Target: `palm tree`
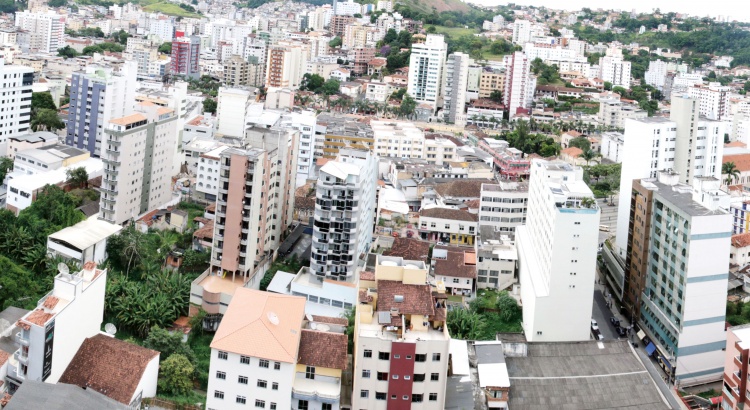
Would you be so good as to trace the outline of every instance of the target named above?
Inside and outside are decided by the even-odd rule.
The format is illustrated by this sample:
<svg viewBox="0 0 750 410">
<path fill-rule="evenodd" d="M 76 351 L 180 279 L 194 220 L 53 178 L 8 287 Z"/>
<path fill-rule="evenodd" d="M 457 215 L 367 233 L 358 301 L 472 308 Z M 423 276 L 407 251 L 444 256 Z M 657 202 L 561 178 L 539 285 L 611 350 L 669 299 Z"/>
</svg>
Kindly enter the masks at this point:
<svg viewBox="0 0 750 410">
<path fill-rule="evenodd" d="M 739 181 L 741 175 L 734 162 L 727 162 L 722 165 L 722 174 L 726 176 L 724 180 L 727 186 L 731 186 L 733 181 Z"/>
<path fill-rule="evenodd" d="M 590 149 L 584 152 L 579 156 L 586 161 L 586 165 L 588 166 L 589 165 L 591 161 L 600 156 L 600 154 Z"/>
</svg>

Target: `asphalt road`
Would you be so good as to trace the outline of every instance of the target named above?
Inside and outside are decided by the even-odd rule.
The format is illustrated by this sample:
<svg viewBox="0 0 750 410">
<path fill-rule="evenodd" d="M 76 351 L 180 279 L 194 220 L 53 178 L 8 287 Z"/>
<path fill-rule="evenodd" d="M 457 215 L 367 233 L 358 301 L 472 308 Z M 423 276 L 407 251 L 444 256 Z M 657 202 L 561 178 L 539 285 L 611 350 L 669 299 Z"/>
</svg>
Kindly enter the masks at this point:
<svg viewBox="0 0 750 410">
<path fill-rule="evenodd" d="M 609 232 L 599 231 L 599 243 L 603 243 L 607 238 L 616 234 L 617 228 L 617 212 L 619 203 L 618 202 L 619 197 L 614 195 L 614 202 L 616 206 L 612 206 L 605 204 L 603 200 L 597 200 L 601 210 L 600 217 L 600 225 L 607 225 L 609 228 Z"/>
<path fill-rule="evenodd" d="M 613 316 L 611 311 L 606 305 L 606 301 L 602 291 L 597 287 L 594 293 L 594 300 L 592 316 L 597 322 L 601 333 L 604 337 L 604 340 L 618 339 L 618 336 L 614 327 L 610 321 L 610 317 Z"/>
</svg>

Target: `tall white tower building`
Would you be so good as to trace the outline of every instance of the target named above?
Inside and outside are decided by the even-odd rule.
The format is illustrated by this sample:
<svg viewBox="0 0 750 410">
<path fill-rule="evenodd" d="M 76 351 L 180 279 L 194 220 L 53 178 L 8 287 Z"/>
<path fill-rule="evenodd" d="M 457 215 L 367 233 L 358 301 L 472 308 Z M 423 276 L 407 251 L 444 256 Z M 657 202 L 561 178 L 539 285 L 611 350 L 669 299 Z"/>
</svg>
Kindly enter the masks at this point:
<svg viewBox="0 0 750 410">
<path fill-rule="evenodd" d="M 649 63 L 649 67 L 645 74 L 645 80 L 646 84 L 653 86 L 662 91 L 665 84 L 667 73 L 667 62 L 659 60 L 654 60 Z"/>
<path fill-rule="evenodd" d="M 441 93 L 442 79 L 443 72 L 446 61 L 447 45 L 442 35 L 427 35 L 426 42 L 412 45 L 408 78 L 408 84 L 407 93 L 415 99 L 418 104 L 427 104 L 432 105 L 433 109 L 437 107 Z"/>
<path fill-rule="evenodd" d="M 444 103 L 443 108 L 445 121 L 459 125 L 464 125 L 466 121 L 465 109 L 468 75 L 470 59 L 467 54 L 457 52 L 448 56 L 444 78 L 443 92 L 444 94 Z"/>
<path fill-rule="evenodd" d="M 583 180 L 583 170 L 561 161 L 548 161 L 536 159 L 531 163 L 527 224 L 516 229 L 516 237 L 519 254 L 519 274 L 523 304 L 523 327 L 527 340 L 533 342 L 542 341 L 546 342 L 581 341 L 590 339 L 590 323 L 593 301 L 600 213 L 592 192 Z"/>
<path fill-rule="evenodd" d="M 531 40 L 531 35 L 532 23 L 527 20 L 516 20 L 513 24 L 513 34 L 512 41 L 514 44 L 523 46 L 524 45 Z"/>
<path fill-rule="evenodd" d="M 344 281 L 351 279 L 355 272 L 359 256 L 367 251 L 371 243 L 374 222 L 375 202 L 375 192 L 377 176 L 377 159 L 369 150 L 341 149 L 336 160 L 327 162 L 320 170 L 316 190 L 316 203 L 314 217 L 313 238 L 310 271 L 321 280 L 325 278 Z"/>
<path fill-rule="evenodd" d="M 706 85 L 696 85 L 688 88 L 688 95 L 698 100 L 700 114 L 712 120 L 721 120 L 726 119 L 729 115 L 729 97 L 731 89 L 729 86 L 723 86 L 717 82 L 713 82 Z"/>
<path fill-rule="evenodd" d="M 529 107 L 533 97 L 536 85 L 536 78 L 530 75 L 530 66 L 531 62 L 523 52 L 518 51 L 513 54 L 503 58 L 507 68 L 505 79 L 505 85 L 503 97 L 505 107 L 509 112 L 509 118 L 512 119 L 517 113 L 518 109 L 525 109 Z"/>
<path fill-rule="evenodd" d="M 52 11 L 40 12 L 30 12 L 29 10 L 16 12 L 15 17 L 15 26 L 29 32 L 30 36 L 28 44 L 29 48 L 28 52 L 37 52 L 53 54 L 57 54 L 58 49 L 64 47 L 64 22 L 62 16 Z"/>
<path fill-rule="evenodd" d="M 3 59 L 0 57 L 0 75 L 3 92 L 5 96 L 0 105 L 2 109 L 3 114 L 0 118 L 0 143 L 5 143 L 10 137 L 14 137 L 28 133 L 30 126 L 31 107 L 33 76 L 33 69 L 24 66 L 4 65 Z"/>
</svg>

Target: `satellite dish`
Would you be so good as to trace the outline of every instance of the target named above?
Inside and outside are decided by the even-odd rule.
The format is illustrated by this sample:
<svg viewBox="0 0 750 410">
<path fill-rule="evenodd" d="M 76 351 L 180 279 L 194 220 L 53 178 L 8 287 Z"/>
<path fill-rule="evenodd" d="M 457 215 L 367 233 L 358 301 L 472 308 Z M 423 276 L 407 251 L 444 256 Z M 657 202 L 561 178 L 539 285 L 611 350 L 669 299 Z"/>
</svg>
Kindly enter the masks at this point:
<svg viewBox="0 0 750 410">
<path fill-rule="evenodd" d="M 111 323 L 107 323 L 106 325 L 105 323 L 105 330 L 108 334 L 113 336 L 116 334 L 117 330 L 115 325 Z"/>
<path fill-rule="evenodd" d="M 69 274 L 69 269 L 67 265 L 64 263 L 62 262 L 58 264 L 58 271 L 61 273 L 65 274 Z"/>
<path fill-rule="evenodd" d="M 306 318 L 309 322 L 313 322 L 314 320 L 313 321 L 313 316 L 310 314 L 305 314 Z"/>
</svg>

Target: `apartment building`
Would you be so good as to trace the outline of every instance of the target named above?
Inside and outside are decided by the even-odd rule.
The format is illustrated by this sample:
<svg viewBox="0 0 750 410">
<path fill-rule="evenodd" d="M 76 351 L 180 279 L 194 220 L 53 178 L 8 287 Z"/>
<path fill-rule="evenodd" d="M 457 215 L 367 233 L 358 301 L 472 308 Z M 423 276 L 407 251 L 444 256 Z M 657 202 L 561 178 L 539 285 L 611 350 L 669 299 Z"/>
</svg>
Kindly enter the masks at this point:
<svg viewBox="0 0 750 410">
<path fill-rule="evenodd" d="M 717 82 L 712 82 L 707 85 L 697 84 L 687 88 L 687 94 L 692 98 L 697 100 L 700 114 L 711 120 L 724 120 L 729 118 L 730 111 L 729 108 L 729 99 L 731 91 L 731 87 L 727 86 L 723 86 Z"/>
<path fill-rule="evenodd" d="M 136 113 L 120 118 L 110 120 L 105 130 L 104 153 L 102 160 L 105 165 L 99 218 L 115 224 L 122 224 L 129 220 L 134 220 L 146 212 L 159 207 L 172 200 L 171 188 L 172 164 L 177 142 L 177 135 L 174 123 L 177 119 L 173 109 L 143 102 L 135 106 Z"/>
<path fill-rule="evenodd" d="M 436 281 L 438 287 L 444 286 L 447 294 L 458 295 L 469 297 L 474 294 L 476 288 L 477 272 L 477 254 L 473 248 L 468 248 L 439 245 L 433 249 L 431 260 L 431 275 Z"/>
<path fill-rule="evenodd" d="M 523 152 L 510 146 L 508 142 L 503 140 L 497 140 L 493 138 L 482 138 L 478 144 L 478 148 L 484 151 L 492 156 L 494 166 L 494 170 L 498 171 L 503 179 L 516 180 L 529 176 L 531 160 L 525 156 Z"/>
<path fill-rule="evenodd" d="M 448 56 L 444 76 L 444 82 L 442 91 L 444 95 L 443 104 L 444 119 L 447 123 L 451 123 L 459 125 L 464 125 L 466 121 L 465 108 L 469 65 L 471 61 L 467 54 L 457 52 Z"/>
<path fill-rule="evenodd" d="M 503 290 L 508 288 L 518 281 L 517 270 L 518 254 L 515 242 L 505 233 L 492 226 L 479 225 L 479 234 L 475 243 L 477 279 L 476 285 L 478 289 L 487 288 L 499 290 Z"/>
<path fill-rule="evenodd" d="M 70 96 L 65 144 L 87 150 L 95 157 L 103 156 L 102 147 L 102 141 L 106 138 L 104 132 L 110 120 L 123 117 L 132 113 L 134 108 L 137 72 L 137 64 L 133 61 L 126 61 L 119 68 L 92 64 L 87 66 L 82 70 L 72 74 L 70 90 Z"/>
<path fill-rule="evenodd" d="M 81 271 L 73 274 L 61 272 L 54 277 L 52 290 L 39 301 L 36 308 L 26 314 L 14 324 L 11 332 L 18 347 L 14 354 L 8 358 L 7 374 L 8 390 L 13 394 L 25 380 L 41 381 L 53 384 L 57 382 L 86 338 L 99 334 L 102 325 L 107 271 L 97 269 L 96 264 L 90 261 L 85 263 Z"/>
<path fill-rule="evenodd" d="M 266 79 L 265 83 L 267 87 L 276 87 L 297 89 L 301 83 L 309 58 L 309 45 L 301 42 L 293 41 L 281 41 L 270 47 L 268 51 L 268 59 L 266 69 Z"/>
<path fill-rule="evenodd" d="M 220 184 L 219 181 L 219 176 L 221 169 L 221 153 L 231 147 L 217 142 L 215 148 L 211 150 L 201 154 L 196 167 L 196 176 L 195 193 L 197 197 L 208 201 L 215 202 L 217 198 Z"/>
<path fill-rule="evenodd" d="M 0 106 L 3 110 L 3 115 L 0 119 L 0 144 L 6 143 L 9 139 L 16 138 L 28 133 L 30 128 L 32 89 L 34 73 L 31 68 L 17 65 L 5 65 L 0 58 L 0 75 L 3 95 L 5 98 Z M 15 153 L 9 152 L 10 156 Z"/>
<path fill-rule="evenodd" d="M 600 107 L 598 115 L 599 121 L 604 127 L 608 128 L 625 129 L 625 124 L 627 119 L 639 119 L 648 117 L 648 113 L 638 107 L 621 101 L 619 96 L 614 95 L 600 99 L 599 103 Z"/>
<path fill-rule="evenodd" d="M 634 317 L 638 313 L 640 327 L 654 344 L 657 361 L 670 377 L 685 385 L 706 383 L 720 379 L 724 370 L 725 318 L 730 242 L 732 227 L 732 216 L 726 210 L 729 206 L 729 195 L 720 190 L 720 180 L 712 177 L 695 177 L 692 185 L 682 184 L 678 175 L 673 172 L 660 172 L 657 178 L 636 180 L 633 184 L 633 195 L 637 200 L 631 214 L 633 231 L 630 250 L 630 270 L 625 284 L 626 306 Z"/>
<path fill-rule="evenodd" d="M 513 29 L 512 40 L 513 44 L 522 46 L 531 40 L 532 34 L 532 23 L 527 20 L 515 20 L 513 24 Z"/>
<path fill-rule="evenodd" d="M 457 152 L 458 146 L 454 141 L 448 138 L 444 138 L 438 135 L 429 135 L 425 137 L 425 144 L 423 157 L 428 163 L 441 166 L 448 162 L 459 162 Z"/>
<path fill-rule="evenodd" d="M 489 98 L 493 91 L 499 91 L 504 93 L 505 87 L 505 73 L 500 70 L 493 70 L 491 71 L 481 70 L 478 77 L 478 98 Z"/>
<path fill-rule="evenodd" d="M 412 45 L 408 77 L 408 84 L 407 93 L 414 98 L 417 104 L 428 104 L 434 111 L 440 103 L 441 92 L 441 88 L 443 84 L 443 73 L 446 63 L 447 45 L 443 36 L 441 35 L 428 34 L 424 43 L 416 43 Z"/>
<path fill-rule="evenodd" d="M 322 157 L 334 160 L 342 149 L 347 148 L 375 151 L 374 131 L 367 122 L 360 122 L 355 119 L 328 113 L 322 113 L 318 115 L 316 125 L 316 157 Z"/>
<path fill-rule="evenodd" d="M 631 82 L 631 62 L 624 61 L 621 51 L 618 53 L 613 53 L 610 55 L 608 49 L 608 55 L 599 58 L 599 78 L 605 82 L 609 82 L 614 86 L 619 86 L 627 89 L 630 88 Z"/>
<path fill-rule="evenodd" d="M 436 208 L 422 209 L 419 214 L 419 233 L 421 239 L 433 242 L 440 242 L 448 244 L 461 245 L 473 245 L 477 231 L 477 215 L 464 210 L 434 207 Z"/>
<path fill-rule="evenodd" d="M 15 13 L 15 26 L 28 34 L 28 42 L 19 39 L 19 43 L 25 53 L 43 53 L 56 55 L 58 49 L 64 47 L 64 32 L 65 26 L 64 17 L 51 10 L 40 11 L 36 12 L 26 10 Z"/>
<path fill-rule="evenodd" d="M 424 262 L 388 256 L 377 255 L 374 280 L 360 282 L 360 303 L 357 307 L 355 321 L 353 387 L 352 408 L 382 410 L 391 408 L 408 409 L 441 409 L 445 408 L 450 336 L 447 330 L 444 288 L 432 288 L 427 279 L 428 270 Z"/>
<path fill-rule="evenodd" d="M 583 170 L 560 161 L 548 161 L 536 159 L 531 163 L 527 224 L 516 228 L 516 243 L 518 247 L 519 275 L 523 305 L 523 328 L 527 341 L 584 341 L 590 339 L 590 323 L 595 281 L 600 212 L 593 194 L 583 180 Z"/>
<path fill-rule="evenodd" d="M 313 239 L 310 269 L 320 280 L 324 278 L 343 281 L 353 281 L 359 258 L 369 250 L 373 231 L 376 200 L 377 160 L 370 151 L 350 149 L 343 149 L 336 160 L 329 161 L 320 168 L 316 189 L 316 203 L 313 228 Z"/>
<path fill-rule="evenodd" d="M 481 187 L 481 194 L 479 212 L 479 225 L 492 227 L 497 231 L 502 233 L 511 237 L 515 237 L 516 228 L 526 223 L 527 210 L 529 193 L 529 186 L 527 182 L 501 181 L 497 184 L 483 183 Z"/>
<path fill-rule="evenodd" d="M 528 109 L 533 99 L 536 86 L 536 78 L 530 75 L 530 68 L 531 60 L 526 57 L 523 52 L 517 51 L 511 55 L 504 56 L 503 61 L 505 62 L 507 69 L 505 76 L 505 81 L 503 97 L 503 104 L 509 113 L 509 119 L 513 119 L 518 113 Z"/>
<path fill-rule="evenodd" d="M 729 327 L 726 333 L 727 335 L 722 382 L 723 382 L 721 409 L 730 410 L 738 410 L 743 409 L 750 400 L 747 393 L 748 389 L 748 366 L 750 363 L 750 331 L 750 324 Z"/>
<path fill-rule="evenodd" d="M 645 80 L 646 84 L 653 86 L 660 90 L 663 90 L 666 83 L 667 74 L 668 70 L 668 65 L 665 61 L 659 60 L 649 61 L 649 66 L 647 71 L 645 73 Z"/>
<path fill-rule="evenodd" d="M 187 37 L 177 37 L 172 41 L 171 64 L 171 74 L 184 76 L 188 78 L 197 79 L 200 75 L 199 65 L 201 42 L 199 36 L 191 36 Z"/>
<path fill-rule="evenodd" d="M 239 138 L 243 138 L 245 134 L 245 130 L 247 125 L 245 119 L 247 115 L 250 105 L 255 102 L 256 98 L 257 89 L 250 87 L 219 87 L 217 103 L 217 116 L 218 126 L 216 133 L 225 136 Z"/>
<path fill-rule="evenodd" d="M 374 153 L 379 157 L 423 158 L 425 154 L 425 137 L 423 131 L 410 122 L 400 121 L 373 121 L 369 122 L 373 132 L 375 147 Z"/>
</svg>

